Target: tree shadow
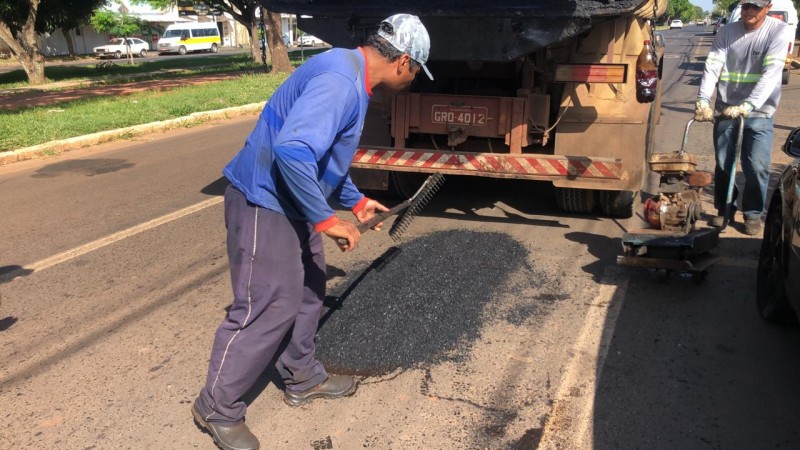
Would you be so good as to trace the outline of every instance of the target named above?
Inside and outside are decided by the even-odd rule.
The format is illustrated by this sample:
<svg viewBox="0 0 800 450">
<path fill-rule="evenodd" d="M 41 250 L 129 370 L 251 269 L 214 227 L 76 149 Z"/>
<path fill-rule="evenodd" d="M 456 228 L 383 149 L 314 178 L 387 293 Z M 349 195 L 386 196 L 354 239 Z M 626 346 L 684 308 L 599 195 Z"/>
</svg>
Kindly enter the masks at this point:
<svg viewBox="0 0 800 450">
<path fill-rule="evenodd" d="M 37 170 L 31 177 L 34 178 L 54 178 L 69 173 L 87 176 L 87 177 L 106 174 L 132 168 L 135 164 L 122 159 L 93 159 L 81 159 L 62 161 L 47 165 Z"/>
</svg>

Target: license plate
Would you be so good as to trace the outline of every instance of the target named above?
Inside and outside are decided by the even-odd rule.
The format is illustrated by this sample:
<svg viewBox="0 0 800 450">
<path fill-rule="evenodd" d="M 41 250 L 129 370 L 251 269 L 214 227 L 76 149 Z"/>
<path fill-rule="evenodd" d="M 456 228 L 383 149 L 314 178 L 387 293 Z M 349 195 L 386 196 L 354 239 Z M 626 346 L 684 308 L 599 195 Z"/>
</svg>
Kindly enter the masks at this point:
<svg viewBox="0 0 800 450">
<path fill-rule="evenodd" d="M 431 117 L 432 123 L 465 125 L 474 126 L 486 126 L 488 117 L 488 107 L 482 107 L 460 106 L 444 105 L 432 105 Z"/>
</svg>

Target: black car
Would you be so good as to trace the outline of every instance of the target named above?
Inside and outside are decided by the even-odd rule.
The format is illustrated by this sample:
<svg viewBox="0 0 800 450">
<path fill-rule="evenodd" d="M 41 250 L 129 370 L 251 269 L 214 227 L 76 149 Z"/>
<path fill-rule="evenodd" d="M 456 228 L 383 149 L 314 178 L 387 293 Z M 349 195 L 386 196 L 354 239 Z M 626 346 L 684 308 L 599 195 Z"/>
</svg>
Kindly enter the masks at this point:
<svg viewBox="0 0 800 450">
<path fill-rule="evenodd" d="M 796 159 L 783 171 L 770 201 L 760 253 L 757 272 L 757 306 L 761 316 L 768 321 L 787 324 L 796 324 L 800 315 L 800 177 L 797 173 L 800 169 L 800 160 Z M 789 156 L 800 158 L 800 127 L 792 129 L 782 150 Z"/>
</svg>

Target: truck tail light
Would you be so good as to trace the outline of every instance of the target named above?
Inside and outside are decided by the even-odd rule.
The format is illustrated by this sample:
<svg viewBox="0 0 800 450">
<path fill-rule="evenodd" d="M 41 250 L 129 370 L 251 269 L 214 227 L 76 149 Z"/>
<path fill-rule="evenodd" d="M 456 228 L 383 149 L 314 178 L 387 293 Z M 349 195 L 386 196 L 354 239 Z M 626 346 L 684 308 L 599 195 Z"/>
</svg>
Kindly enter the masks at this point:
<svg viewBox="0 0 800 450">
<path fill-rule="evenodd" d="M 557 64 L 555 71 L 555 82 L 600 83 L 625 83 L 627 79 L 627 64 Z"/>
</svg>

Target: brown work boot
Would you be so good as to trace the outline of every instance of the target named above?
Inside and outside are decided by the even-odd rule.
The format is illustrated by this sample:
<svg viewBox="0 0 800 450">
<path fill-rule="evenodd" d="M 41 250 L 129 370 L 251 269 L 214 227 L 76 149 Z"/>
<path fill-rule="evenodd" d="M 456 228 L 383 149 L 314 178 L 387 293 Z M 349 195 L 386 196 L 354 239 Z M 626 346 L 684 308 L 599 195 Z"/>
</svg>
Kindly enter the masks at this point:
<svg viewBox="0 0 800 450">
<path fill-rule="evenodd" d="M 708 224 L 713 227 L 720 228 L 724 225 L 724 210 L 719 210 L 718 215 L 709 220 Z M 728 223 L 734 223 L 735 216 L 737 209 L 734 205 L 729 208 L 729 212 L 728 219 L 729 217 Z"/>
<path fill-rule="evenodd" d="M 744 224 L 744 233 L 752 236 L 757 235 L 761 233 L 762 226 L 761 222 L 760 217 L 751 217 L 745 219 Z"/>
<path fill-rule="evenodd" d="M 284 399 L 285 403 L 291 406 L 301 406 L 317 398 L 335 399 L 351 395 L 356 391 L 357 383 L 354 377 L 341 375 L 330 375 L 326 380 L 315 386 L 304 391 L 295 391 L 285 390 Z"/>
<path fill-rule="evenodd" d="M 198 426 L 202 428 L 210 434 L 217 445 L 224 450 L 258 450 L 260 445 L 257 438 L 243 422 L 225 426 L 218 423 L 206 421 L 196 408 L 196 399 L 191 408 L 193 417 Z"/>
</svg>

